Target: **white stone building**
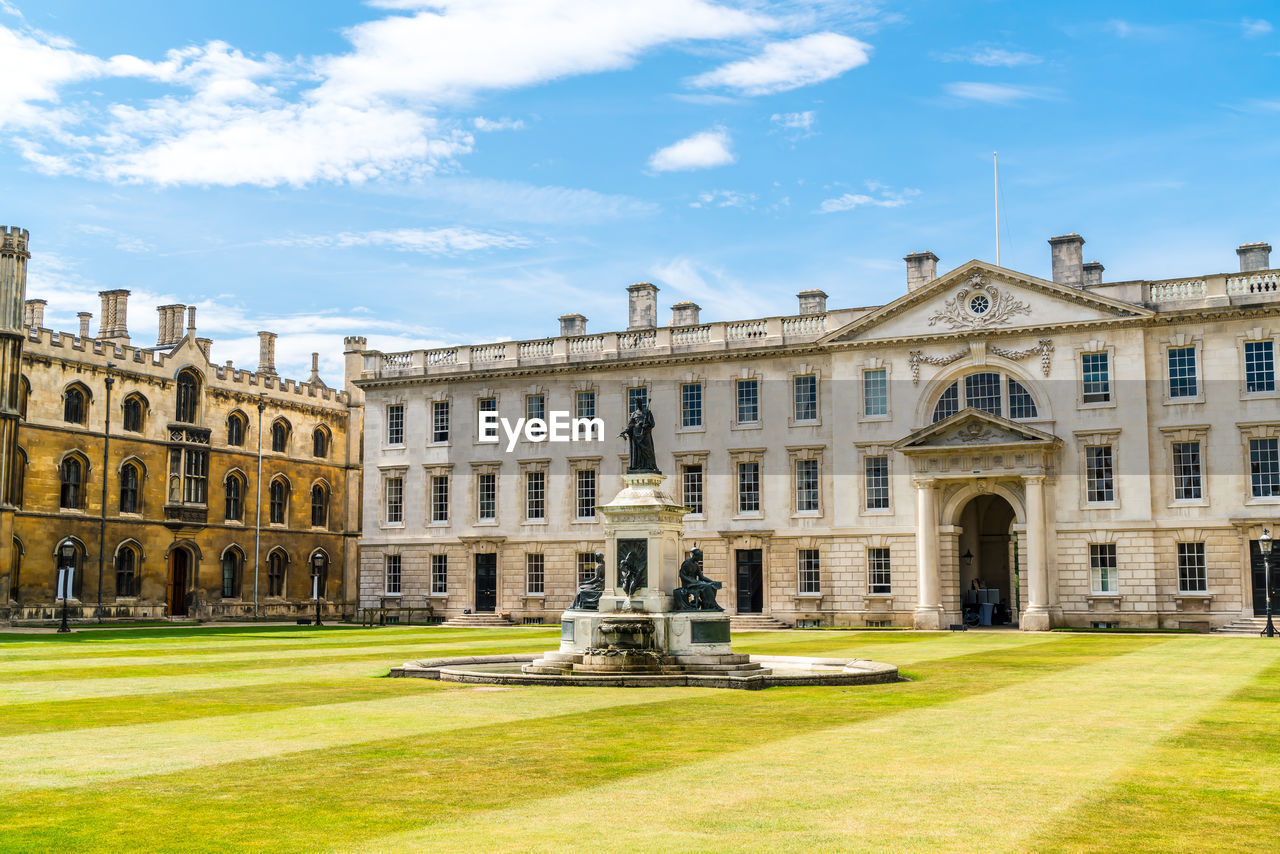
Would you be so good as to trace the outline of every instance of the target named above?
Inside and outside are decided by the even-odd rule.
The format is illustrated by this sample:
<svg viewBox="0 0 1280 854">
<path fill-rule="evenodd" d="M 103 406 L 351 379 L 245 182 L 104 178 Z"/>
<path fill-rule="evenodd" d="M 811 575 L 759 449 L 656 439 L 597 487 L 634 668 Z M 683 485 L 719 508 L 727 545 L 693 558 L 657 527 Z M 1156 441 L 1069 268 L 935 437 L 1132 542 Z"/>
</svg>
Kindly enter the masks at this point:
<svg viewBox="0 0 1280 854">
<path fill-rule="evenodd" d="M 1042 630 L 1055 625 L 1210 628 L 1254 614 L 1264 594 L 1255 539 L 1280 516 L 1280 405 L 1274 370 L 1280 322 L 1280 271 L 1270 269 L 1268 244 L 1239 247 L 1240 271 L 1171 280 L 1103 283 L 1101 264 L 1083 264 L 1081 236 L 1052 238 L 1052 281 L 973 260 L 939 277 L 932 252 L 908 254 L 906 291 L 881 307 L 828 310 L 822 291 L 802 291 L 797 315 L 705 323 L 692 302 L 672 306 L 671 325 L 659 326 L 655 286 L 631 285 L 629 329 L 588 335 L 582 315 L 564 315 L 559 337 L 400 353 L 366 352 L 358 385 L 367 394 L 360 594 L 362 605 L 431 603 L 438 614 L 494 611 L 515 621 L 556 620 L 604 537 L 596 509 L 620 489 L 627 445 L 618 437 L 631 401 L 643 395 L 656 416 L 655 444 L 668 489 L 688 506 L 685 546 L 703 549 L 707 573 L 725 584 L 720 601 L 733 614 L 758 613 L 789 624 L 946 626 L 968 617 Z M 510 422 L 560 412 L 603 419 L 603 436 L 591 441 L 480 441 L 477 414 L 489 408 Z"/>
</svg>

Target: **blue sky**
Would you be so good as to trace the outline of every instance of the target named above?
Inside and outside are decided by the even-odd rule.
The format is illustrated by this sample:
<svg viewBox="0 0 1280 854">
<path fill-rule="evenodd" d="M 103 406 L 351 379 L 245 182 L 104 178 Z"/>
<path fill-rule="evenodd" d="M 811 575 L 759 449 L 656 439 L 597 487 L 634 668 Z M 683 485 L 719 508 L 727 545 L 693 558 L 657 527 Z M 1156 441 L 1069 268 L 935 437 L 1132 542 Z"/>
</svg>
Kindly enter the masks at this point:
<svg viewBox="0 0 1280 854">
<path fill-rule="evenodd" d="M 0 137 L 9 161 L 0 178 L 0 220 L 34 233 L 29 295 L 47 298 L 50 325 L 73 330 L 76 310 L 96 312 L 98 289 L 131 288 L 130 328 L 136 342 L 153 343 L 159 302 L 197 303 L 200 332 L 215 338 L 214 359 L 256 365 L 256 329 L 278 330 L 281 372 L 306 376 L 309 351 L 320 350 L 329 382 L 338 380 L 342 335 L 363 334 L 384 350 L 555 334 L 560 313 L 581 312 L 596 332 L 625 327 L 626 284 L 658 283 L 661 308 L 692 298 L 708 320 L 794 312 L 796 291 L 819 286 L 836 306 L 880 304 L 904 291 L 903 254 L 929 248 L 947 270 L 973 257 L 995 260 L 990 155 L 1000 150 L 1003 263 L 1047 277 L 1049 236 L 1078 230 L 1111 281 L 1235 270 L 1238 243 L 1280 239 L 1280 7 L 1266 3 L 784 2 L 689 0 L 379 0 L 373 3 L 0 1 Z"/>
</svg>

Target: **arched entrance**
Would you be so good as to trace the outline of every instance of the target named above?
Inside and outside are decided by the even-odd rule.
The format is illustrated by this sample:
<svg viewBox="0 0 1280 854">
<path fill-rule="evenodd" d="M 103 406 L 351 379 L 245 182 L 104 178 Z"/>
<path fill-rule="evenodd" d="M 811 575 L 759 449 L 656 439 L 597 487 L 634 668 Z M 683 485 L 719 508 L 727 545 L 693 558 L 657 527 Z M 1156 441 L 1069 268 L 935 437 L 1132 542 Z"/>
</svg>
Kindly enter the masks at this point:
<svg viewBox="0 0 1280 854">
<path fill-rule="evenodd" d="M 1017 622 L 1016 598 L 1017 585 L 1013 529 L 1016 513 L 1009 501 L 999 494 L 988 493 L 974 496 L 960 510 L 957 521 L 961 531 L 958 543 L 961 602 L 965 622 L 971 625 L 1007 625 Z"/>
<path fill-rule="evenodd" d="M 194 562 L 191 552 L 184 547 L 176 547 L 169 554 L 169 565 L 168 603 L 170 616 L 188 616 L 188 599 L 187 594 L 192 585 L 192 579 Z"/>
</svg>

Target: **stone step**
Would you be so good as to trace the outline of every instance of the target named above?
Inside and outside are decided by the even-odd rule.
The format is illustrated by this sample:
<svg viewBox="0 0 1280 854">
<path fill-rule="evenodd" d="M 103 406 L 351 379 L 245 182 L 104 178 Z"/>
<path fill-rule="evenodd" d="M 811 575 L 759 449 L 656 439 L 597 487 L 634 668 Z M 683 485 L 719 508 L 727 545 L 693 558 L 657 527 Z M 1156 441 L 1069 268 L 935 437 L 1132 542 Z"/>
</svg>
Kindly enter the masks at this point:
<svg viewBox="0 0 1280 854">
<path fill-rule="evenodd" d="M 791 628 L 789 624 L 769 615 L 757 614 L 731 615 L 730 624 L 731 631 L 781 630 Z"/>
<path fill-rule="evenodd" d="M 1246 635 L 1258 635 L 1265 629 L 1266 617 L 1252 617 L 1250 618 L 1240 618 L 1216 630 L 1216 633 L 1223 634 Z M 1273 617 L 1273 624 L 1280 628 L 1280 621 Z"/>
<path fill-rule="evenodd" d="M 440 625 L 447 627 L 508 627 L 512 625 L 510 621 L 495 614 L 485 613 L 487 614 L 465 614 L 452 616 Z"/>
</svg>

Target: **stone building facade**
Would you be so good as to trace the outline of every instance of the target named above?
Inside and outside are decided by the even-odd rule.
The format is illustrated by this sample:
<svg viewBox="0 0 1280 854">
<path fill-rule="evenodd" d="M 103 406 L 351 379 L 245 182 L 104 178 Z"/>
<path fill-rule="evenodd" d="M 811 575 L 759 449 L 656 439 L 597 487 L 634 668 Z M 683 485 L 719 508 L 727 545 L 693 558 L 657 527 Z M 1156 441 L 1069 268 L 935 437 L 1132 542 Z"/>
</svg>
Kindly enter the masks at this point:
<svg viewBox="0 0 1280 854">
<path fill-rule="evenodd" d="M 12 622 L 58 618 L 56 582 L 60 566 L 74 566 L 68 603 L 71 619 L 181 617 L 207 619 L 302 616 L 314 612 L 312 576 L 318 573 L 322 609 L 331 616 L 354 610 L 359 522 L 360 393 L 327 386 L 315 368 L 306 382 L 280 378 L 274 367 L 275 334 L 260 332 L 260 362 L 255 372 L 212 361 L 214 342 L 197 334 L 195 306 L 161 305 L 155 345 L 134 344 L 127 325 L 128 290 L 102 291 L 99 330 L 91 334 L 91 313 L 81 313 L 78 332 L 58 332 L 44 326 L 44 299 L 24 299 L 25 269 L 4 267 L 4 295 L 16 301 L 20 322 L 20 370 L 15 378 L 16 439 L 8 501 L 10 549 L 0 550 L 0 601 Z M 347 340 L 358 352 L 363 339 Z"/>
<path fill-rule="evenodd" d="M 1051 280 L 973 260 L 939 276 L 936 255 L 921 251 L 907 256 L 906 292 L 878 307 L 828 310 L 822 291 L 802 291 L 796 315 L 706 323 L 693 303 L 672 305 L 671 323 L 660 326 L 654 285 L 632 285 L 628 330 L 589 335 L 582 315 L 564 315 L 559 337 L 396 353 L 365 351 L 357 385 L 367 395 L 360 603 L 431 603 L 440 615 L 493 611 L 514 621 L 556 620 L 605 537 L 596 507 L 622 487 L 625 443 L 616 438 L 635 399 L 645 397 L 657 420 L 654 439 L 669 490 L 688 507 L 685 544 L 703 549 L 707 574 L 723 582 L 721 600 L 730 612 L 764 614 L 789 624 L 945 626 L 965 619 L 1043 629 L 1058 625 L 1210 628 L 1256 612 L 1263 596 L 1257 538 L 1280 514 L 1280 397 L 1274 372 L 1280 323 L 1280 278 L 1263 243 L 1239 247 L 1240 272 L 1153 281 L 1103 282 L 1103 265 L 1083 262 L 1083 238 L 1073 234 L 1051 239 Z M 542 432 L 481 436 L 480 415 L 489 410 L 504 419 L 599 417 L 605 428 L 585 441 L 542 441 Z"/>
</svg>

